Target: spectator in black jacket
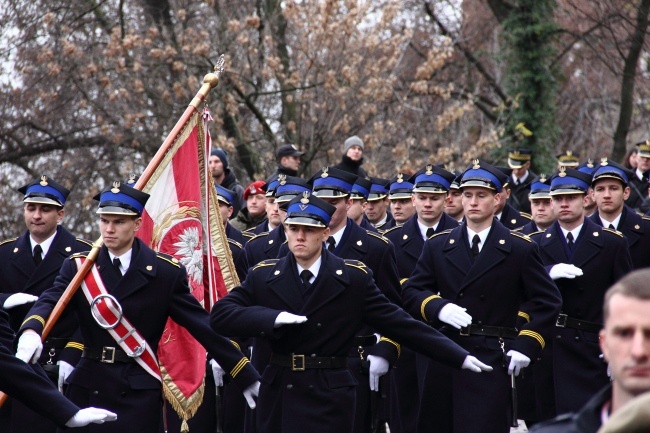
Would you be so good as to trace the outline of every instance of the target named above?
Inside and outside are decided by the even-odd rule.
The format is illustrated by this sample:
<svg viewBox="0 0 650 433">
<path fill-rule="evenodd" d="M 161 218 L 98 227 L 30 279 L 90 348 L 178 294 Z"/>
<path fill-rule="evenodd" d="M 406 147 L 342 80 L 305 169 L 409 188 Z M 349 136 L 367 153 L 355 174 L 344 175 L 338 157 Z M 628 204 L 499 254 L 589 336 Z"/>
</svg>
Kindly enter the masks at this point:
<svg viewBox="0 0 650 433">
<path fill-rule="evenodd" d="M 367 178 L 368 176 L 365 170 L 361 167 L 363 160 L 364 142 L 356 135 L 345 140 L 342 162 L 332 167 L 352 173 L 360 177 Z"/>
<path fill-rule="evenodd" d="M 295 145 L 287 144 L 280 147 L 276 153 L 277 165 L 277 169 L 269 178 L 277 179 L 278 175 L 281 174 L 297 177 L 300 168 L 301 158 L 305 153 L 298 150 Z"/>
<path fill-rule="evenodd" d="M 243 198 L 244 189 L 241 185 L 232 171 L 228 167 L 229 165 L 226 151 L 220 148 L 216 148 L 211 151 L 209 159 L 209 167 L 215 184 L 235 192 L 236 196 L 233 205 L 233 213 L 231 218 L 235 218 L 241 209 L 247 206 Z"/>
</svg>

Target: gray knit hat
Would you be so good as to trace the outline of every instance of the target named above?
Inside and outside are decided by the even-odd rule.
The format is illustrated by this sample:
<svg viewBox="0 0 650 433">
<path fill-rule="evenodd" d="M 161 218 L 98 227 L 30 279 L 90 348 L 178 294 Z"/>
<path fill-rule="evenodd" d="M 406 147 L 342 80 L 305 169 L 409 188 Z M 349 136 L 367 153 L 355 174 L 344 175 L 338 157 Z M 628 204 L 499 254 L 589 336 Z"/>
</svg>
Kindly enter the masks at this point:
<svg viewBox="0 0 650 433">
<path fill-rule="evenodd" d="M 344 155 L 347 154 L 348 150 L 353 146 L 359 146 L 363 151 L 364 147 L 364 143 L 359 137 L 355 135 L 356 136 L 352 136 L 345 140 L 344 145 Z"/>
</svg>

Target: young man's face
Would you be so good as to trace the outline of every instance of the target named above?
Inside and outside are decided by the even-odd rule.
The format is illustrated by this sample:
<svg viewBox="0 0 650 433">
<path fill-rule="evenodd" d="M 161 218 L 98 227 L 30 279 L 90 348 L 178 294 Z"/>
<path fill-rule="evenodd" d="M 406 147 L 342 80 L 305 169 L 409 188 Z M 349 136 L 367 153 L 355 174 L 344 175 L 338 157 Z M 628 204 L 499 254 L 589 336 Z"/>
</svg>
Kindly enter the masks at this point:
<svg viewBox="0 0 650 433">
<path fill-rule="evenodd" d="M 507 199 L 510 197 L 511 191 L 508 186 L 508 188 L 503 188 L 500 194 L 499 195 L 499 200 L 495 209 L 495 215 L 497 215 L 502 212 L 507 202 Z"/>
<path fill-rule="evenodd" d="M 630 196 L 630 188 L 623 185 L 620 181 L 613 179 L 604 179 L 596 182 L 593 188 L 593 196 L 596 202 L 598 209 L 601 213 L 617 215 L 622 211 L 624 205 L 624 201 Z"/>
<path fill-rule="evenodd" d="M 317 259 L 321 252 L 323 242 L 328 238 L 330 232 L 329 228 L 323 228 L 292 224 L 285 224 L 285 231 L 289 248 L 296 258 L 299 263 L 313 262 Z"/>
<path fill-rule="evenodd" d="M 247 207 L 249 215 L 253 217 L 258 217 L 262 215 L 266 212 L 266 198 L 264 194 L 250 194 L 247 198 L 246 203 L 247 201 Z"/>
<path fill-rule="evenodd" d="M 216 156 L 213 155 L 209 157 L 209 168 L 213 177 L 219 177 L 223 175 L 224 173 L 224 169 L 223 164 L 220 159 Z"/>
<path fill-rule="evenodd" d="M 280 164 L 284 167 L 294 171 L 298 171 L 300 167 L 301 160 L 301 156 L 287 156 L 281 158 Z"/>
<path fill-rule="evenodd" d="M 564 194 L 562 195 L 556 195 L 552 197 L 551 202 L 553 211 L 556 218 L 561 224 L 571 224 L 580 221 L 584 216 L 584 206 L 586 202 L 585 194 Z"/>
<path fill-rule="evenodd" d="M 650 158 L 643 156 L 637 155 L 637 169 L 642 172 L 644 173 L 649 170 L 650 170 Z"/>
<path fill-rule="evenodd" d="M 390 206 L 391 212 L 394 218 L 398 224 L 403 224 L 415 213 L 415 209 L 412 202 L 412 200 L 409 196 L 409 198 L 397 199 L 390 199 Z"/>
<path fill-rule="evenodd" d="M 424 224 L 432 226 L 439 221 L 446 203 L 446 194 L 439 194 L 415 192 L 412 197 L 413 205 L 417 213 L 419 221 Z"/>
<path fill-rule="evenodd" d="M 230 218 L 233 212 L 233 207 L 223 202 L 219 201 L 219 209 L 223 223 L 225 226 L 226 224 Z"/>
<path fill-rule="evenodd" d="M 650 300 L 643 300 L 616 293 L 609 299 L 609 314 L 604 323 L 604 329 L 600 331 L 600 346 L 606 360 L 609 364 L 613 386 L 615 396 L 633 397 L 650 390 L 650 313 Z"/>
<path fill-rule="evenodd" d="M 375 224 L 380 221 L 386 216 L 388 205 L 388 199 L 388 198 L 370 201 L 367 202 L 366 212 L 365 212 L 368 219 L 371 223 Z"/>
<path fill-rule="evenodd" d="M 363 150 L 360 146 L 356 145 L 354 145 L 349 148 L 346 154 L 347 157 L 354 161 L 358 161 L 362 158 L 363 154 Z"/>
<path fill-rule="evenodd" d="M 527 162 L 524 164 L 519 168 L 514 168 L 512 169 L 512 173 L 515 177 L 519 179 L 523 177 L 526 173 L 526 171 L 530 168 L 531 162 Z"/>
<path fill-rule="evenodd" d="M 540 198 L 536 199 L 530 199 L 531 207 L 531 212 L 532 218 L 538 228 L 543 229 L 548 228 L 555 220 L 555 216 L 551 204 L 551 198 Z"/>
<path fill-rule="evenodd" d="M 457 220 L 461 219 L 463 215 L 462 196 L 462 192 L 458 189 L 450 189 L 445 200 L 444 211 L 451 217 Z"/>
<path fill-rule="evenodd" d="M 477 187 L 466 187 L 462 189 L 462 201 L 465 217 L 469 221 L 476 225 L 484 225 L 492 221 L 497 206 L 501 198 L 499 194 L 487 188 Z"/>
<path fill-rule="evenodd" d="M 111 253 L 117 256 L 120 256 L 131 248 L 136 232 L 140 227 L 143 219 L 135 216 L 123 215 L 101 214 L 99 220 L 100 230 L 103 242 Z"/>
<path fill-rule="evenodd" d="M 57 228 L 58 223 L 62 221 L 64 214 L 63 208 L 54 205 L 35 203 L 25 203 L 24 208 L 24 220 L 27 228 L 31 235 L 36 241 L 40 242 L 45 240 L 54 234 Z"/>
<path fill-rule="evenodd" d="M 365 211 L 367 202 L 363 199 L 354 199 L 349 201 L 350 205 L 347 211 L 347 216 L 355 221 L 360 221 Z"/>
<path fill-rule="evenodd" d="M 278 204 L 275 201 L 275 197 L 266 197 L 265 208 L 267 216 L 269 222 L 273 227 L 278 226 L 281 222 L 281 215 Z"/>
<path fill-rule="evenodd" d="M 337 208 L 330 220 L 329 228 L 335 232 L 345 225 L 347 220 L 347 212 L 350 206 L 352 200 L 348 200 L 348 196 L 343 197 L 329 198 L 321 198 L 326 202 Z"/>
</svg>

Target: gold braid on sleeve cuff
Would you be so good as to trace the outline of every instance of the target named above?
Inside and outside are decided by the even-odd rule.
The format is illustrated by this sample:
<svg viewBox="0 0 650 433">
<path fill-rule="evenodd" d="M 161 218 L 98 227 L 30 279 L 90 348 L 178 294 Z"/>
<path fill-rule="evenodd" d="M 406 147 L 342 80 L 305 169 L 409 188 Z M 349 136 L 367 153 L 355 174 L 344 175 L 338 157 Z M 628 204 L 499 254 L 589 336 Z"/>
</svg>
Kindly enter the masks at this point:
<svg viewBox="0 0 650 433">
<path fill-rule="evenodd" d="M 394 345 L 396 347 L 398 355 L 398 358 L 401 354 L 401 345 L 398 343 L 386 337 L 381 336 L 379 342 L 384 341 Z"/>
<path fill-rule="evenodd" d="M 231 371 L 230 373 L 231 377 L 235 378 L 238 373 L 244 368 L 246 364 L 250 362 L 247 358 L 242 358 L 235 366 Z"/>
<path fill-rule="evenodd" d="M 45 320 L 40 316 L 36 315 L 32 315 L 25 319 L 22 324 L 21 327 L 31 320 L 36 320 L 41 323 L 41 324 L 44 328 L 45 324 Z"/>
<path fill-rule="evenodd" d="M 427 323 L 429 320 L 426 316 L 425 312 L 425 308 L 428 302 L 429 302 L 434 299 L 441 298 L 440 296 L 436 295 L 432 295 L 423 300 L 422 304 L 421 305 L 421 314 L 423 318 Z"/>
<path fill-rule="evenodd" d="M 529 330 L 524 330 L 520 331 L 519 336 L 526 336 L 531 337 L 537 340 L 543 349 L 545 346 L 545 342 L 543 338 L 539 333 Z"/>
<path fill-rule="evenodd" d="M 530 322 L 530 316 L 526 313 L 522 311 L 519 311 L 518 314 L 519 317 L 521 317 L 527 321 L 525 322 Z"/>
</svg>

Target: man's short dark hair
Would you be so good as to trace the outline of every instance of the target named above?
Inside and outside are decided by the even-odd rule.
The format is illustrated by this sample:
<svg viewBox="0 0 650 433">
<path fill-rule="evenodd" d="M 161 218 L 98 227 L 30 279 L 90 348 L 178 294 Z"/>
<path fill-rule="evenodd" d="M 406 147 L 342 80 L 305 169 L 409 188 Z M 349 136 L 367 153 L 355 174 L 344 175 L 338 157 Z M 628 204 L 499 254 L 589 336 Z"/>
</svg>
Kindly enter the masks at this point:
<svg viewBox="0 0 650 433">
<path fill-rule="evenodd" d="M 612 297 L 617 294 L 641 300 L 650 300 L 650 268 L 633 271 L 628 274 L 608 289 L 604 297 L 603 314 L 604 321 L 609 317 L 609 304 Z"/>
</svg>

